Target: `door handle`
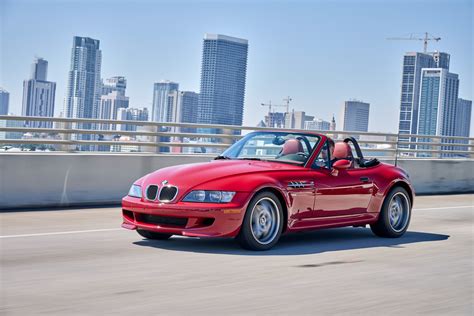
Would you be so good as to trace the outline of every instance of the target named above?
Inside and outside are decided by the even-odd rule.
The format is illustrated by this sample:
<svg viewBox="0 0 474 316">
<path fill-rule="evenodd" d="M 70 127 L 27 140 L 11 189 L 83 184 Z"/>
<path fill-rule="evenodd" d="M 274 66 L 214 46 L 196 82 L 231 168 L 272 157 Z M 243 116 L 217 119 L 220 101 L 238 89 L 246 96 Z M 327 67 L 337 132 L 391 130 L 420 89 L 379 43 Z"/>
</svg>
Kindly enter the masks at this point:
<svg viewBox="0 0 474 316">
<path fill-rule="evenodd" d="M 365 182 L 370 182 L 370 178 L 368 177 L 360 177 L 360 181 Z"/>
</svg>

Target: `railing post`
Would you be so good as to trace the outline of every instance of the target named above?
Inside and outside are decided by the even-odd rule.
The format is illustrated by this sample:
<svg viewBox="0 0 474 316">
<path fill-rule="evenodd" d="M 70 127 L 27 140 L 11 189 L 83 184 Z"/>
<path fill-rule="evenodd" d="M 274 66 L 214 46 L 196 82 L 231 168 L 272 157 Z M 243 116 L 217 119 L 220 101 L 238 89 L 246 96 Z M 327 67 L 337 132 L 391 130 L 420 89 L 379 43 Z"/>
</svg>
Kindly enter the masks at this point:
<svg viewBox="0 0 474 316">
<path fill-rule="evenodd" d="M 435 153 L 434 157 L 441 158 L 443 157 L 443 154 L 442 151 L 445 149 L 439 144 L 443 143 L 443 140 L 444 139 L 435 137 L 433 143 L 438 145 L 432 147 L 436 148 L 433 150 L 437 150 L 440 151 L 439 153 Z"/>
<path fill-rule="evenodd" d="M 58 146 L 60 150 L 60 151 L 69 152 L 73 152 L 76 150 L 75 145 L 66 144 L 62 144 Z M 56 124 L 60 129 L 64 129 L 68 130 L 72 129 L 72 122 L 57 122 Z M 58 135 L 61 135 L 61 139 L 67 141 L 71 141 L 73 137 L 71 133 L 61 133 Z"/>
<path fill-rule="evenodd" d="M 467 149 L 470 153 L 467 155 L 470 159 L 474 159 L 474 147 L 470 146 L 468 146 Z M 468 144 L 470 145 L 474 145 L 474 139 L 469 140 L 468 138 Z"/>
</svg>

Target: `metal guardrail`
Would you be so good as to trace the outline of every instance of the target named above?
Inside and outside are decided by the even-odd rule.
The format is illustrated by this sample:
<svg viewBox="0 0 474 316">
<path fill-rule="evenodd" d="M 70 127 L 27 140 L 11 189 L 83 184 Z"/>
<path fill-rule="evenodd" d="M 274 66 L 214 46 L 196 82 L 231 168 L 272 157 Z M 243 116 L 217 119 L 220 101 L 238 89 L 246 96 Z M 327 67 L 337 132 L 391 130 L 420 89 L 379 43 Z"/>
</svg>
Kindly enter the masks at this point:
<svg viewBox="0 0 474 316">
<path fill-rule="evenodd" d="M 159 152 L 213 154 L 220 152 L 242 137 L 242 134 L 248 131 L 265 130 L 276 130 L 272 128 L 241 126 L 200 124 L 119 120 L 110 120 L 79 118 L 33 117 L 2 115 L 0 119 L 0 149 L 8 150 L 8 146 L 16 146 L 25 150 L 47 148 L 51 150 L 64 152 L 87 151 L 98 151 L 155 153 Z M 451 136 L 400 134 L 364 132 L 330 131 L 312 131 L 330 136 L 336 141 L 342 140 L 349 135 L 358 138 L 364 152 L 368 152 L 369 156 L 392 158 L 396 156 L 415 158 L 431 158 L 435 157 L 444 158 L 474 158 L 474 138 Z M 36 127 L 37 122 L 44 122 L 54 127 L 48 128 Z M 308 132 L 308 130 L 300 130 L 280 129 L 278 130 Z M 130 130 L 120 130 L 125 127 Z"/>
</svg>

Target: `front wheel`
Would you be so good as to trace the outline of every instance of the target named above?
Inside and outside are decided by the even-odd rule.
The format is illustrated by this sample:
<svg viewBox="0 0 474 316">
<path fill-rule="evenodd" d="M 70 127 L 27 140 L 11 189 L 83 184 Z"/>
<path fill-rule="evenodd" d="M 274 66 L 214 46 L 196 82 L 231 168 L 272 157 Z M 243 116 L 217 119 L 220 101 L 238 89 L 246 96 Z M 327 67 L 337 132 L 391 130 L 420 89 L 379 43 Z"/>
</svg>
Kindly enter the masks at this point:
<svg viewBox="0 0 474 316">
<path fill-rule="evenodd" d="M 138 229 L 137 232 L 139 235 L 147 239 L 158 240 L 164 240 L 168 239 L 173 235 L 169 234 L 160 233 L 144 230 Z"/>
<path fill-rule="evenodd" d="M 371 225 L 371 229 L 375 235 L 382 237 L 395 238 L 400 237 L 407 231 L 411 216 L 411 206 L 409 195 L 407 191 L 400 187 L 396 187 L 386 196 L 377 222 Z"/>
<path fill-rule="evenodd" d="M 239 235 L 237 237 L 238 242 L 243 248 L 251 250 L 267 250 L 273 247 L 278 241 L 281 235 L 283 224 L 283 219 L 282 206 L 276 195 L 270 192 L 262 192 L 253 197 L 247 209 Z"/>
</svg>

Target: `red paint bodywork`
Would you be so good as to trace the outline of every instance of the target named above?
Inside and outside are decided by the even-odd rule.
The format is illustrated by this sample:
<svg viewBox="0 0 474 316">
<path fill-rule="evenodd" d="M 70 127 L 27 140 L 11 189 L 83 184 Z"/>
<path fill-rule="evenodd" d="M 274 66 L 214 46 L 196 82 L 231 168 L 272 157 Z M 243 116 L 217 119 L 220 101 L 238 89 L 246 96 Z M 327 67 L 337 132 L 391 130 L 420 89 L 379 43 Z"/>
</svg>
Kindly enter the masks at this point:
<svg viewBox="0 0 474 316">
<path fill-rule="evenodd" d="M 137 180 L 135 184 L 140 185 L 143 192 L 149 184 L 161 185 L 164 180 L 180 189 L 176 198 L 170 203 L 152 202 L 145 199 L 127 196 L 122 199 L 123 219 L 122 227 L 129 229 L 143 229 L 157 232 L 199 237 L 234 237 L 238 234 L 249 202 L 254 195 L 261 190 L 271 190 L 279 196 L 283 205 L 286 224 L 284 228 L 285 232 L 322 228 L 370 224 L 377 220 L 384 198 L 394 185 L 402 185 L 411 195 L 411 200 L 413 204 L 414 192 L 406 172 L 392 165 L 381 163 L 373 167 L 341 170 L 311 169 L 311 165 L 326 140 L 326 135 L 314 134 L 322 138 L 319 144 L 303 167 L 284 163 L 265 161 L 231 160 L 214 160 L 210 162 L 175 166 L 160 169 Z M 236 193 L 231 203 L 211 203 L 183 202 L 182 199 L 193 190 L 212 190 L 235 191 Z M 143 213 L 172 218 L 186 218 L 187 222 L 184 227 L 168 224 L 155 225 L 143 220 Z M 293 188 L 288 186 L 291 181 L 314 182 L 314 187 L 302 188 Z M 368 177 L 370 182 L 361 182 L 361 177 Z"/>
</svg>

